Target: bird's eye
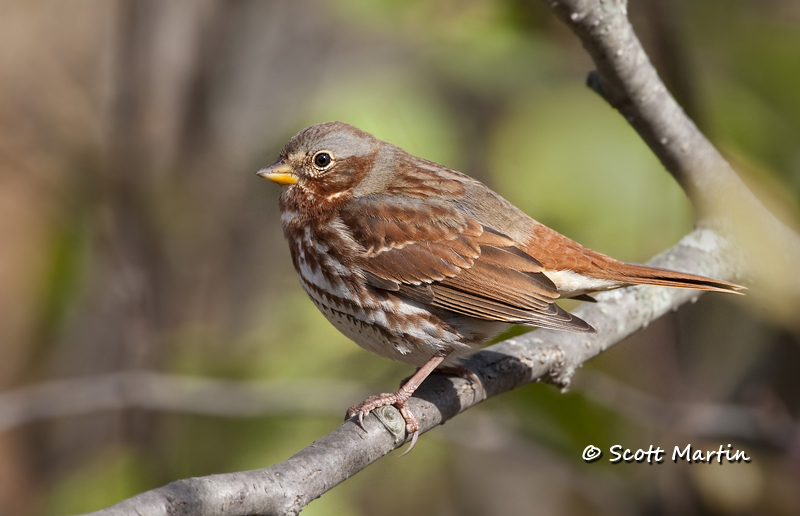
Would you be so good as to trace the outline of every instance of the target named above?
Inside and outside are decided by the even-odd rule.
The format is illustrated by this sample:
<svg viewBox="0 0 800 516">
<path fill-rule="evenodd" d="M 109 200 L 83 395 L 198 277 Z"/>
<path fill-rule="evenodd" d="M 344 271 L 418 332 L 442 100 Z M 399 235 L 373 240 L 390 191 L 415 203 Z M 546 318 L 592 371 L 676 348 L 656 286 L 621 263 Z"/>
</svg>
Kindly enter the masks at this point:
<svg viewBox="0 0 800 516">
<path fill-rule="evenodd" d="M 331 164 L 333 160 L 329 152 L 325 151 L 321 151 L 314 155 L 313 160 L 314 165 L 319 169 L 325 169 Z"/>
</svg>

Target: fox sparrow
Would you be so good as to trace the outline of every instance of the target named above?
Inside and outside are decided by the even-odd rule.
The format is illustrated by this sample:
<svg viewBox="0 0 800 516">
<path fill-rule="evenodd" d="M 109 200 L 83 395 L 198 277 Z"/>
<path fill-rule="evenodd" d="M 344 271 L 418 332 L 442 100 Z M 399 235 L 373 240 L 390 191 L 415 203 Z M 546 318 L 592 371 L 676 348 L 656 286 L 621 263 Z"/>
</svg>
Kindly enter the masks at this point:
<svg viewBox="0 0 800 516">
<path fill-rule="evenodd" d="M 595 328 L 554 303 L 558 298 L 588 298 L 587 294 L 637 284 L 644 284 L 729 292 L 740 289 L 739 285 L 690 274 L 624 263 L 587 248 L 538 223 L 477 180 L 433 162 L 410 155 L 399 148 L 345 123 L 327 122 L 302 130 L 286 144 L 277 161 L 257 174 L 283 186 L 280 198 L 281 222 L 301 284 L 316 306 L 336 328 L 366 350 L 421 368 L 396 393 L 373 396 L 348 410 L 348 418 L 358 414 L 360 423 L 373 408 L 393 404 L 401 411 L 414 444 L 419 426 L 405 403 L 421 383 L 437 366 L 449 366 L 513 324 L 591 333 Z"/>
</svg>

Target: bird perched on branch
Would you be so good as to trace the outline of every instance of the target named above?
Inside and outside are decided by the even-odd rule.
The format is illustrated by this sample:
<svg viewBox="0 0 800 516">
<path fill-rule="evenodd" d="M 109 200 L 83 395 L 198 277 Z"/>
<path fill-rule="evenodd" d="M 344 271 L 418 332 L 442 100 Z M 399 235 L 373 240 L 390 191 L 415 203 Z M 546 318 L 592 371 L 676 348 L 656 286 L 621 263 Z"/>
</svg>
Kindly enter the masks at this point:
<svg viewBox="0 0 800 516">
<path fill-rule="evenodd" d="M 393 404 L 401 411 L 414 445 L 420 428 L 406 401 L 434 368 L 451 365 L 513 324 L 587 333 L 596 332 L 592 326 L 554 303 L 559 298 L 591 299 L 586 294 L 639 284 L 733 292 L 743 287 L 724 281 L 619 261 L 587 248 L 537 222 L 477 180 L 443 166 L 412 155 L 361 130 L 337 121 L 310 126 L 293 137 L 282 150 L 278 160 L 257 174 L 283 186 L 280 198 L 281 222 L 301 284 L 315 305 L 336 328 L 366 350 L 421 368 L 395 393 L 373 396 L 348 410 L 348 418 L 357 414 L 363 427 L 363 417 L 377 407 Z"/>
</svg>

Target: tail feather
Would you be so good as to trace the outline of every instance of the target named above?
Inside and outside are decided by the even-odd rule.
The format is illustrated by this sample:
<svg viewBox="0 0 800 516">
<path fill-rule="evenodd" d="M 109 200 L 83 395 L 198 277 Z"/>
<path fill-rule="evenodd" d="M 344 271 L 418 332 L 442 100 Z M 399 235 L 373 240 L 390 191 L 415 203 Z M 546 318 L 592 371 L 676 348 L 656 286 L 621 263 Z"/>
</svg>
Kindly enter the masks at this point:
<svg viewBox="0 0 800 516">
<path fill-rule="evenodd" d="M 747 288 L 730 282 L 687 273 L 629 263 L 624 263 L 618 270 L 614 271 L 613 279 L 631 284 L 637 284 L 686 288 L 743 295 L 740 291 Z"/>
</svg>

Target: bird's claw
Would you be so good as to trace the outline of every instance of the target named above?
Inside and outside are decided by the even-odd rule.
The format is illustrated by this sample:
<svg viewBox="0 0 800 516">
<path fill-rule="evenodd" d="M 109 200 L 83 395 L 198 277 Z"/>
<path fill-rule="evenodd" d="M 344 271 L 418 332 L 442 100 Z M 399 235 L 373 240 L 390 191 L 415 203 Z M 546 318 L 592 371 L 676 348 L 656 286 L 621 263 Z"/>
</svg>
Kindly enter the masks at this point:
<svg viewBox="0 0 800 516">
<path fill-rule="evenodd" d="M 412 437 L 411 442 L 409 447 L 401 456 L 405 455 L 411 451 L 416 443 L 419 435 L 419 424 L 413 413 L 408 406 L 407 401 L 410 396 L 404 396 L 402 391 L 397 393 L 385 393 L 367 398 L 363 403 L 350 407 L 346 414 L 346 420 L 358 415 L 357 424 L 366 432 L 366 428 L 364 424 L 364 417 L 373 410 L 380 407 L 392 405 L 398 409 L 405 422 L 406 433 Z"/>
</svg>

